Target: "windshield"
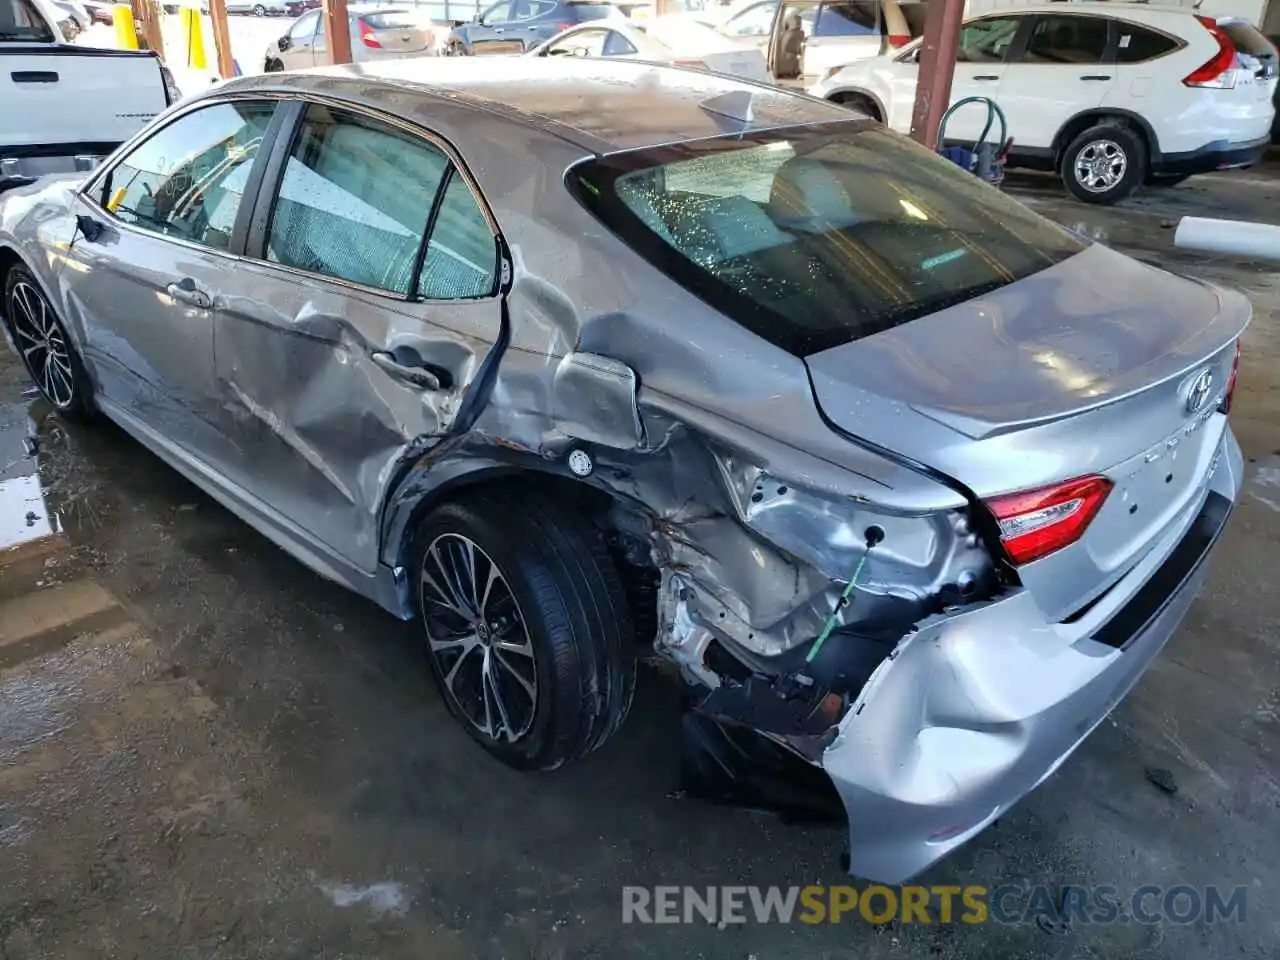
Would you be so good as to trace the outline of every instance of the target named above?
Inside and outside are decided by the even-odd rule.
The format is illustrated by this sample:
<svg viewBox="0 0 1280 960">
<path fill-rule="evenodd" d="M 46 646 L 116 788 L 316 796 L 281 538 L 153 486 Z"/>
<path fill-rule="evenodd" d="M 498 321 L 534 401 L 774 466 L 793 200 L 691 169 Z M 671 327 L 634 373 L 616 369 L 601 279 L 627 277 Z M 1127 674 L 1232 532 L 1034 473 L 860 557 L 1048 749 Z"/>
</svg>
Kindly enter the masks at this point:
<svg viewBox="0 0 1280 960">
<path fill-rule="evenodd" d="M 568 171 L 568 184 L 577 197 L 627 244 L 676 281 L 754 333 L 799 357 L 870 335 L 979 296 L 1051 266 L 1084 248 L 1080 239 L 909 140 L 868 121 L 843 121 L 628 152 L 583 162 Z"/>
</svg>

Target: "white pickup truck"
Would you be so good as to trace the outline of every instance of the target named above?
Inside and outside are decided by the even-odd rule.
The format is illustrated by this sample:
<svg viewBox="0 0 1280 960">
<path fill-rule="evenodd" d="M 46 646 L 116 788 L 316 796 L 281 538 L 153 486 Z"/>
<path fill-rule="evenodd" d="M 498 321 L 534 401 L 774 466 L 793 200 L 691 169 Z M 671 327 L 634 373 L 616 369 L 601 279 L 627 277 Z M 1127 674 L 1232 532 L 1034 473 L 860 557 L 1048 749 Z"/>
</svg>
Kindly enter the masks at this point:
<svg viewBox="0 0 1280 960">
<path fill-rule="evenodd" d="M 0 191 L 28 183 L 41 174 L 87 170 L 180 96 L 171 77 L 154 52 L 101 49 L 65 43 L 41 0 L 0 0 Z"/>
</svg>

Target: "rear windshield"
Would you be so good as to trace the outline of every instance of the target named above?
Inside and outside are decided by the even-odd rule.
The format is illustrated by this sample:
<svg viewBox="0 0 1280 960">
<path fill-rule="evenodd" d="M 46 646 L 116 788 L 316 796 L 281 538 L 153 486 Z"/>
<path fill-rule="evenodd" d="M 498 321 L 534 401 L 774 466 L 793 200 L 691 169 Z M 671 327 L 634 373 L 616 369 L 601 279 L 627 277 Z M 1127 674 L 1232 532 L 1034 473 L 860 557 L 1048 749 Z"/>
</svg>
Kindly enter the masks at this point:
<svg viewBox="0 0 1280 960">
<path fill-rule="evenodd" d="M 572 3 L 568 6 L 578 21 L 588 21 L 608 18 L 616 9 L 607 3 Z"/>
<path fill-rule="evenodd" d="M 698 141 L 618 154 L 579 163 L 567 173 L 570 190 L 618 236 L 667 275 L 764 339 L 800 357 L 865 337 L 994 290 L 1055 264 L 1084 248 L 1080 239 L 911 141 L 869 121 L 857 120 Z"/>
<path fill-rule="evenodd" d="M 363 14 L 360 19 L 373 30 L 412 28 L 420 25 L 425 17 L 416 12 L 405 10 L 393 10 Z"/>
<path fill-rule="evenodd" d="M 1275 56 L 1276 51 L 1269 40 L 1259 31 L 1251 25 L 1242 21 L 1219 22 L 1219 27 L 1231 40 L 1238 52 L 1258 58 L 1266 58 Z"/>
</svg>

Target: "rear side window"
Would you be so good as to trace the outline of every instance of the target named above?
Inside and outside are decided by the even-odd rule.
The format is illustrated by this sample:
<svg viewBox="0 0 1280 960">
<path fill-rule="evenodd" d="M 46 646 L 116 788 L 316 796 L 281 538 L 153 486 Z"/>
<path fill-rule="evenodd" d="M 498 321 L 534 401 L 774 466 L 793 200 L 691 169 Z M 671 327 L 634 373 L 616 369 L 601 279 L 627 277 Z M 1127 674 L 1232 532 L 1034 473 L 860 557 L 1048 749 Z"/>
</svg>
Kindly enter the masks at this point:
<svg viewBox="0 0 1280 960">
<path fill-rule="evenodd" d="M 53 43 L 55 38 L 44 17 L 41 16 L 32 0 L 0 0 L 0 41 L 22 41 L 46 43 Z"/>
<path fill-rule="evenodd" d="M 853 0 L 853 2 L 828 4 L 822 6 L 817 13 L 811 35 L 815 37 L 853 37 L 873 35 L 879 36 L 879 0 Z"/>
<path fill-rule="evenodd" d="M 567 6 L 570 13 L 576 21 L 582 22 L 608 18 L 614 9 L 607 3 L 572 3 Z"/>
<path fill-rule="evenodd" d="M 1036 20 L 1029 39 L 1023 61 L 1027 63 L 1038 64 L 1093 65 L 1102 63 L 1108 49 L 1110 22 L 1103 18 L 1087 16 L 1040 16 Z"/>
<path fill-rule="evenodd" d="M 602 48 L 602 56 L 628 56 L 637 53 L 636 47 L 625 37 L 616 31 L 610 30 Z"/>
<path fill-rule="evenodd" d="M 1122 64 L 1139 63 L 1155 59 L 1171 52 L 1179 47 L 1180 43 L 1172 37 L 1135 25 L 1117 22 L 1117 35 L 1116 62 Z"/>
<path fill-rule="evenodd" d="M 804 356 L 884 330 L 995 290 L 1065 259 L 1083 248 L 1082 241 L 918 145 L 865 120 L 764 132 L 630 152 L 584 162 L 568 172 L 569 189 L 628 245 L 673 279 L 752 332 L 795 355 Z"/>
<path fill-rule="evenodd" d="M 413 28 L 418 26 L 422 21 L 422 17 L 410 11 L 382 11 L 364 14 L 360 17 L 361 21 L 374 30 Z"/>
</svg>

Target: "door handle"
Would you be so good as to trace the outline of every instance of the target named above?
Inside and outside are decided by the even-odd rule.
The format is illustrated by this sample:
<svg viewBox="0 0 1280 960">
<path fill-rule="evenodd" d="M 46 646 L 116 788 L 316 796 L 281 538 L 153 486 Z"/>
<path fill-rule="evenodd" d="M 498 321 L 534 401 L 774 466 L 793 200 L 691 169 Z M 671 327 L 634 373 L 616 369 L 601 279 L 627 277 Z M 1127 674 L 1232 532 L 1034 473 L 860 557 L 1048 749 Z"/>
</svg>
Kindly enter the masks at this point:
<svg viewBox="0 0 1280 960">
<path fill-rule="evenodd" d="M 976 81 L 995 81 L 1000 79 L 999 75 L 978 75 L 973 78 Z"/>
<path fill-rule="evenodd" d="M 370 356 L 373 362 L 382 370 L 392 376 L 428 390 L 439 390 L 444 388 L 444 381 L 450 381 L 447 371 L 429 364 L 409 365 L 402 363 L 390 351 L 373 351 Z"/>
<path fill-rule="evenodd" d="M 206 292 L 198 288 L 194 280 L 188 276 L 167 286 L 166 291 L 173 299 L 201 309 L 210 309 L 213 305 L 212 297 Z"/>
<path fill-rule="evenodd" d="M 10 73 L 11 80 L 16 84 L 25 83 L 47 83 L 54 84 L 59 82 L 59 73 L 52 71 L 14 71 Z"/>
<path fill-rule="evenodd" d="M 1086 81 L 1107 81 L 1112 79 L 1111 75 L 1082 75 L 1079 80 Z"/>
<path fill-rule="evenodd" d="M 496 34 L 501 34 L 505 33 L 504 28 L 494 28 L 493 31 Z"/>
</svg>

